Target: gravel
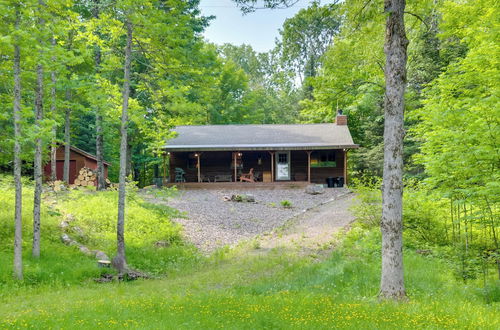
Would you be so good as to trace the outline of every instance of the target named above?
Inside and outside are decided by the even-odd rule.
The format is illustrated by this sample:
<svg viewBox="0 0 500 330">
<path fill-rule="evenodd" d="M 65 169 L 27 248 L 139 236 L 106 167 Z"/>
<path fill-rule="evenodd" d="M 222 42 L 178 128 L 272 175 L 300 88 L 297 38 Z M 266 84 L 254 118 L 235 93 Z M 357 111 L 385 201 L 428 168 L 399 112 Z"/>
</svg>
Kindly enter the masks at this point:
<svg viewBox="0 0 500 330">
<path fill-rule="evenodd" d="M 205 189 L 181 190 L 178 196 L 166 200 L 159 198 L 147 198 L 151 203 L 164 203 L 185 213 L 186 218 L 175 218 L 171 220 L 183 225 L 185 238 L 204 252 L 209 252 L 226 245 L 233 246 L 242 241 L 270 231 L 281 226 L 289 219 L 303 212 L 308 209 L 334 199 L 345 194 L 348 190 L 341 188 L 325 189 L 325 193 L 316 195 L 307 194 L 304 189 L 273 189 L 239 190 L 219 190 Z M 224 197 L 230 197 L 236 194 L 249 194 L 255 197 L 255 203 L 228 201 L 224 201 Z M 282 207 L 281 202 L 287 200 L 292 204 L 290 208 Z"/>
</svg>

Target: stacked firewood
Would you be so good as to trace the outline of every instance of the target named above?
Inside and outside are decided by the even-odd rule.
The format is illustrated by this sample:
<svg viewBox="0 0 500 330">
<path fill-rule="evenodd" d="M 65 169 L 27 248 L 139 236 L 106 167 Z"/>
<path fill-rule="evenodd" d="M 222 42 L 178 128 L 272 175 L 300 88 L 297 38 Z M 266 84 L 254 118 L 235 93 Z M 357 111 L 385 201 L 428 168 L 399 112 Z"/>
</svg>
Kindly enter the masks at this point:
<svg viewBox="0 0 500 330">
<path fill-rule="evenodd" d="M 108 190 L 113 190 L 117 191 L 118 189 L 118 183 L 113 183 L 108 179 L 106 177 L 105 182 L 106 180 L 106 186 Z"/>
<path fill-rule="evenodd" d="M 92 169 L 85 167 L 84 167 L 80 169 L 78 177 L 75 179 L 74 184 L 76 186 L 95 186 L 96 184 L 96 174 Z"/>
<path fill-rule="evenodd" d="M 49 187 L 51 187 L 53 191 L 58 192 L 62 191 L 63 190 L 67 190 L 68 187 L 67 186 L 65 182 L 60 180 L 56 180 L 56 181 L 48 183 Z"/>
</svg>

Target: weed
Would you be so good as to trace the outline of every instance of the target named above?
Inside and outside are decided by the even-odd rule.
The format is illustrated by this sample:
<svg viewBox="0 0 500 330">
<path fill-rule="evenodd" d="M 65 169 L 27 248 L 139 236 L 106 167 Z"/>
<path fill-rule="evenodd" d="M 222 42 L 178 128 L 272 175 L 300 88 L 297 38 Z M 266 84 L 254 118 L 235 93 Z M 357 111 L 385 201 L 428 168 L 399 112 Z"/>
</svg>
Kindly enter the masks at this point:
<svg viewBox="0 0 500 330">
<path fill-rule="evenodd" d="M 288 200 L 284 200 L 280 202 L 280 203 L 283 208 L 292 208 L 292 203 Z"/>
</svg>

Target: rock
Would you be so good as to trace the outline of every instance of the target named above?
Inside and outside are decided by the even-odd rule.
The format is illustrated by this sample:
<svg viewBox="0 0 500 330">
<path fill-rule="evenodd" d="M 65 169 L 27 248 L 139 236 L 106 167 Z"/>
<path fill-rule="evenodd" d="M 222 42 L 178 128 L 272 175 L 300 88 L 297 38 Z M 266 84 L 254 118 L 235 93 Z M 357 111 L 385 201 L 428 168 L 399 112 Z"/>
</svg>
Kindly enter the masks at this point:
<svg viewBox="0 0 500 330">
<path fill-rule="evenodd" d="M 102 251 L 97 251 L 95 254 L 95 258 L 99 260 L 103 260 L 110 261 L 110 258 Z"/>
<path fill-rule="evenodd" d="M 222 199 L 223 201 L 228 202 L 226 201 L 231 201 L 231 197 L 227 196 L 223 196 Z"/>
<path fill-rule="evenodd" d="M 72 242 L 74 242 L 67 234 L 63 234 L 62 236 L 61 234 L 61 240 L 64 244 L 69 245 L 71 245 Z"/>
<path fill-rule="evenodd" d="M 76 226 L 72 228 L 72 232 L 73 232 L 78 236 L 81 238 L 85 238 L 86 236 L 81 228 L 77 226 Z"/>
<path fill-rule="evenodd" d="M 231 200 L 237 202 L 255 202 L 255 198 L 254 195 L 248 194 L 235 194 L 237 195 L 232 195 Z"/>
<path fill-rule="evenodd" d="M 100 278 L 98 278 L 94 279 L 95 282 L 102 283 L 108 283 L 113 281 L 114 277 L 112 274 L 101 274 Z"/>
<path fill-rule="evenodd" d="M 167 241 L 158 241 L 154 243 L 154 246 L 158 248 L 162 248 L 167 247 L 171 244 Z"/>
<path fill-rule="evenodd" d="M 92 253 L 86 246 L 81 245 L 79 248 L 80 251 L 84 254 L 89 256 L 93 254 Z"/>
<path fill-rule="evenodd" d="M 68 228 L 69 227 L 69 223 L 67 221 L 63 220 L 60 224 L 60 228 L 64 230 Z"/>
<path fill-rule="evenodd" d="M 423 255 L 431 255 L 432 253 L 432 251 L 427 249 L 420 249 L 416 250 L 416 253 Z"/>
<path fill-rule="evenodd" d="M 322 194 L 325 192 L 325 188 L 321 185 L 308 185 L 306 188 L 305 192 L 312 195 Z"/>
<path fill-rule="evenodd" d="M 65 218 L 65 221 L 69 223 L 70 222 L 74 221 L 74 216 L 71 214 L 66 214 L 64 218 Z"/>
</svg>

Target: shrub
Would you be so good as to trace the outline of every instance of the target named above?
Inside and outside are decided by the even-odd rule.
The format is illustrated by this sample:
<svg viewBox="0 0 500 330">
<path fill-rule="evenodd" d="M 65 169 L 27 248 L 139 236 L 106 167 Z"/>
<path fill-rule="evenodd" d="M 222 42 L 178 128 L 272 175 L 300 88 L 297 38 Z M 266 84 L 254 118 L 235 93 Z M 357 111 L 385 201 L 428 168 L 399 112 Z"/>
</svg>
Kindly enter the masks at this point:
<svg viewBox="0 0 500 330">
<path fill-rule="evenodd" d="M 281 206 L 285 208 L 290 208 L 292 207 L 292 203 L 291 202 L 287 200 L 284 200 L 280 202 Z"/>
</svg>

